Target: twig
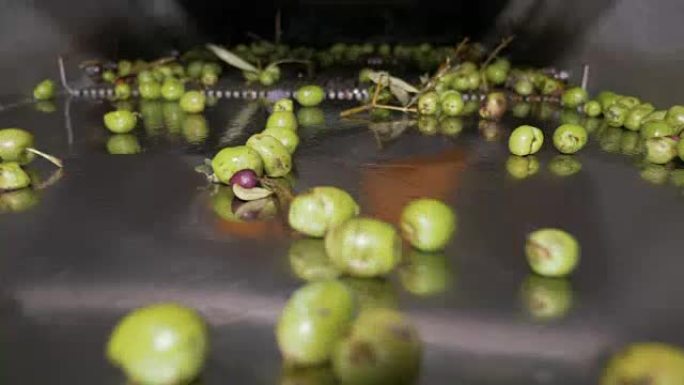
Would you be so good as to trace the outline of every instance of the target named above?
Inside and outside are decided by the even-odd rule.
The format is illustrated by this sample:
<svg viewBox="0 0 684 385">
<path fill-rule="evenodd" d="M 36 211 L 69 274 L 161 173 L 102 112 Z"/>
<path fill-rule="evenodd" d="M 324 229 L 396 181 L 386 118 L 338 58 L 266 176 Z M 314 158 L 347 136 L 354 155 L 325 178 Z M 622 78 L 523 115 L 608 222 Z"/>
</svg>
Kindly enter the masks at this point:
<svg viewBox="0 0 684 385">
<path fill-rule="evenodd" d="M 584 63 L 583 68 L 581 83 L 581 88 L 586 91 L 587 90 L 589 75 L 589 65 Z"/>
<path fill-rule="evenodd" d="M 461 40 L 461 41 L 457 46 L 454 51 L 453 56 L 455 59 L 459 59 L 458 58 L 464 49 L 466 48 L 469 41 L 469 37 L 466 37 Z"/>
<path fill-rule="evenodd" d="M 345 117 L 349 116 L 369 110 L 372 108 L 371 104 L 366 104 L 359 106 L 345 110 L 340 113 L 340 117 Z"/>
<path fill-rule="evenodd" d="M 60 76 L 60 80 L 63 88 L 66 89 L 69 94 L 74 94 L 77 92 L 72 88 L 70 87 L 67 81 L 65 68 L 64 61 L 62 56 L 58 56 L 58 64 Z"/>
<path fill-rule="evenodd" d="M 52 163 L 56 166 L 60 168 L 64 167 L 63 166 L 63 162 L 58 158 L 38 150 L 34 148 L 27 148 L 26 151 L 30 152 L 42 157 Z"/>
<path fill-rule="evenodd" d="M 397 106 L 380 104 L 377 104 L 372 107 L 374 108 L 385 109 L 398 111 L 405 112 L 417 112 L 416 108 L 405 107 L 401 107 Z"/>
<path fill-rule="evenodd" d="M 480 67 L 480 75 L 483 88 L 486 92 L 489 88 L 485 74 L 486 68 L 493 59 L 497 57 L 500 52 L 514 40 L 515 36 L 512 35 L 502 39 L 499 45 L 491 52 L 487 58 Z"/>
</svg>

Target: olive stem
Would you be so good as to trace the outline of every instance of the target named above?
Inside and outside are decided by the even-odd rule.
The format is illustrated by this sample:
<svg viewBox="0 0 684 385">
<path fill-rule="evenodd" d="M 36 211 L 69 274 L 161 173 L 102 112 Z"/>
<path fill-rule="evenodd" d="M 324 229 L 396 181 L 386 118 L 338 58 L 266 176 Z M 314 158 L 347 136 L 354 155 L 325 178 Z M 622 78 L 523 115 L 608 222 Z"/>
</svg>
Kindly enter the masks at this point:
<svg viewBox="0 0 684 385">
<path fill-rule="evenodd" d="M 458 58 L 467 45 L 469 41 L 469 37 L 466 37 L 461 40 L 461 41 L 457 46 L 454 51 L 453 57 L 456 59 L 458 59 Z"/>
<path fill-rule="evenodd" d="M 340 117 L 347 117 L 370 109 L 373 107 L 369 104 L 364 104 L 366 105 L 363 105 L 352 108 L 345 110 L 340 113 Z"/>
<path fill-rule="evenodd" d="M 589 66 L 588 64 L 584 64 L 583 67 L 581 83 L 581 88 L 586 91 L 587 90 L 589 74 Z"/>
<path fill-rule="evenodd" d="M 63 168 L 63 162 L 58 158 L 38 150 L 34 148 L 27 148 L 26 151 L 30 152 L 44 158 L 45 159 L 52 163 L 56 166 L 60 168 Z"/>
<path fill-rule="evenodd" d="M 500 43 L 490 54 L 482 65 L 481 68 L 485 68 L 493 59 L 497 57 L 499 53 L 513 41 L 515 37 L 514 35 L 511 35 L 507 37 L 502 39 Z"/>
<path fill-rule="evenodd" d="M 417 112 L 417 108 L 403 107 L 394 106 L 392 105 L 377 104 L 373 107 L 376 108 L 385 109 L 398 111 L 405 112 Z"/>
</svg>

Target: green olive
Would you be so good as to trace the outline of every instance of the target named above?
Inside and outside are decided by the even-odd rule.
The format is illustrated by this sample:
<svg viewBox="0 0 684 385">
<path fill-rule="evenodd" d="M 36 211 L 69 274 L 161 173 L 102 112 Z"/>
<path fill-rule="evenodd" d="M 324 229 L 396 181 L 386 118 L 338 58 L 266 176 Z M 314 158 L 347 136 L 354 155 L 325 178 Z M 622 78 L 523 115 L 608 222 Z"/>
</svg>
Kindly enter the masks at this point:
<svg viewBox="0 0 684 385">
<path fill-rule="evenodd" d="M 335 280 L 330 280 L 309 283 L 295 291 L 289 299 L 281 314 L 276 327 L 277 342 L 281 353 L 286 362 L 298 366 L 312 366 L 322 364 L 329 360 L 338 341 L 346 332 L 351 324 L 354 307 L 354 299 L 348 288 L 340 282 Z"/>
<path fill-rule="evenodd" d="M 578 243 L 574 237 L 561 229 L 545 228 L 533 232 L 528 235 L 525 247 L 528 262 L 532 270 L 536 273 L 542 276 L 553 277 L 560 277 L 568 275 L 575 269 L 579 261 L 580 247 Z"/>
<path fill-rule="evenodd" d="M 262 71 L 259 75 L 258 79 L 262 86 L 267 86 L 267 87 L 272 85 L 276 83 L 276 79 L 271 73 L 264 71 Z"/>
<path fill-rule="evenodd" d="M 117 64 L 118 75 L 121 77 L 127 76 L 131 73 L 133 65 L 130 61 L 126 60 L 120 60 Z"/>
<path fill-rule="evenodd" d="M 641 101 L 637 98 L 633 96 L 619 96 L 616 102 L 619 105 L 626 107 L 627 109 L 631 109 L 641 104 Z"/>
<path fill-rule="evenodd" d="M 30 188 L 25 188 L 17 190 L 4 192 L 5 193 L 0 194 L 0 213 L 16 213 L 26 211 L 36 206 L 40 203 L 40 197 L 34 189 Z"/>
<path fill-rule="evenodd" d="M 173 76 L 178 77 L 176 78 L 181 78 L 185 77 L 185 69 L 182 64 L 178 63 L 179 62 L 175 62 L 170 64 L 170 66 Z"/>
<path fill-rule="evenodd" d="M 6 128 L 4 129 L 0 129 L 0 160 L 10 162 L 17 162 L 23 165 L 31 162 L 34 157 L 33 153 L 26 150 L 34 146 L 34 136 L 29 132 L 19 128 Z"/>
<path fill-rule="evenodd" d="M 623 126 L 629 112 L 630 108 L 619 104 L 614 104 L 604 110 L 604 117 L 609 126 L 614 127 L 619 127 Z"/>
<path fill-rule="evenodd" d="M 206 118 L 200 114 L 186 114 L 183 120 L 181 128 L 182 135 L 189 144 L 199 144 L 204 142 L 208 138 L 210 130 Z"/>
<path fill-rule="evenodd" d="M 316 107 L 304 107 L 299 109 L 296 115 L 296 119 L 299 125 L 303 127 L 312 127 L 321 126 L 325 125 L 325 116 L 323 112 L 320 108 Z"/>
<path fill-rule="evenodd" d="M 274 128 L 282 128 L 291 130 L 296 131 L 298 126 L 296 117 L 294 113 L 290 111 L 276 111 L 271 114 L 267 120 L 265 129 Z"/>
<path fill-rule="evenodd" d="M 188 76 L 189 77 L 193 79 L 197 79 L 201 76 L 204 63 L 199 60 L 195 60 L 197 61 L 193 61 L 188 64 L 186 72 Z"/>
<path fill-rule="evenodd" d="M 180 99 L 179 103 L 184 112 L 191 113 L 198 113 L 202 112 L 205 108 L 206 99 L 204 94 L 202 92 L 193 90 L 185 92 Z"/>
<path fill-rule="evenodd" d="M 470 74 L 468 73 L 463 73 L 459 72 L 454 74 L 450 79 L 451 79 L 447 84 L 445 80 L 444 87 L 441 88 L 446 88 L 446 86 L 451 85 L 455 90 L 463 92 L 469 90 L 471 85 L 469 78 Z M 477 76 L 479 74 L 473 73 Z M 445 77 L 443 79 L 446 79 L 446 75 Z"/>
<path fill-rule="evenodd" d="M 557 94 L 561 92 L 563 88 L 563 84 L 558 80 L 548 77 L 544 81 L 540 92 L 544 95 L 552 95 Z"/>
<path fill-rule="evenodd" d="M 137 78 L 139 84 L 150 82 L 155 82 L 156 80 L 153 74 L 150 70 L 143 70 L 138 73 Z"/>
<path fill-rule="evenodd" d="M 279 140 L 272 136 L 265 134 L 254 134 L 246 141 L 246 146 L 252 149 L 258 153 L 262 160 L 265 173 L 271 177 L 280 177 L 288 174 L 292 168 L 292 160 L 289 152 L 282 144 Z"/>
<path fill-rule="evenodd" d="M 477 112 L 480 108 L 480 102 L 477 100 L 468 100 L 463 107 L 463 111 L 461 111 L 461 116 L 468 116 L 472 115 Z"/>
<path fill-rule="evenodd" d="M 145 81 L 147 82 L 142 82 L 138 84 L 138 89 L 140 97 L 144 99 L 156 99 L 160 98 L 161 94 L 161 88 L 160 84 L 156 81 Z"/>
<path fill-rule="evenodd" d="M 247 82 L 247 83 L 251 83 L 259 80 L 260 74 L 259 72 L 245 71 L 242 72 L 243 76 Z"/>
<path fill-rule="evenodd" d="M 476 90 L 479 88 L 481 80 L 481 74 L 478 72 L 467 73 L 468 89 L 471 90 Z"/>
<path fill-rule="evenodd" d="M 33 95 L 34 99 L 39 100 L 45 100 L 54 99 L 56 91 L 56 86 L 53 80 L 47 79 L 42 81 L 35 87 L 33 91 Z"/>
<path fill-rule="evenodd" d="M 0 163 L 0 191 L 7 190 L 16 190 L 25 188 L 31 185 L 31 180 L 28 174 L 24 171 L 19 163 L 4 161 Z"/>
<path fill-rule="evenodd" d="M 358 82 L 361 84 L 366 83 L 370 83 L 371 81 L 370 75 L 373 73 L 373 70 L 369 68 L 364 68 L 359 71 L 358 78 Z"/>
<path fill-rule="evenodd" d="M 240 170 L 251 169 L 260 177 L 263 173 L 263 162 L 258 152 L 246 146 L 236 146 L 234 147 L 226 147 L 218 152 L 211 162 L 213 171 L 221 183 L 228 184 L 233 175 Z"/>
<path fill-rule="evenodd" d="M 180 81 L 176 79 L 172 78 L 166 78 L 161 87 L 161 94 L 163 98 L 169 101 L 177 101 L 182 97 L 185 92 L 185 88 L 184 84 Z"/>
<path fill-rule="evenodd" d="M 353 218 L 329 230 L 325 237 L 325 247 L 332 262 L 343 272 L 352 276 L 365 277 L 382 276 L 392 271 L 400 261 L 402 248 L 401 240 L 396 230 L 389 224 L 379 220 L 368 218 Z"/>
<path fill-rule="evenodd" d="M 422 251 L 431 252 L 441 250 L 446 246 L 453 236 L 456 230 L 456 216 L 452 209 L 447 205 L 440 201 L 435 199 L 422 198 L 410 202 L 402 211 L 400 222 L 403 237 L 414 247 Z"/>
<path fill-rule="evenodd" d="M 486 97 L 482 107 L 480 108 L 479 112 L 480 116 L 484 119 L 495 120 L 499 120 L 503 116 L 506 111 L 508 102 L 506 96 L 503 92 L 490 92 Z"/>
<path fill-rule="evenodd" d="M 536 174 L 539 170 L 540 166 L 539 162 L 536 157 L 532 155 L 528 156 L 522 156 L 510 155 L 507 160 L 506 164 L 506 168 L 509 174 L 516 179 L 524 179 L 531 176 Z"/>
<path fill-rule="evenodd" d="M 453 278 L 453 274 L 451 270 L 449 261 L 443 254 L 437 254 L 421 252 L 413 249 L 399 269 L 399 276 L 404 289 L 417 296 L 431 296 L 443 293 L 448 289 L 452 282 Z"/>
<path fill-rule="evenodd" d="M 656 342 L 644 342 L 642 343 L 635 343 L 625 347 L 611 357 L 604 369 L 598 385 L 648 384 L 653 385 L 684 385 L 684 352 L 681 348 Z"/>
<path fill-rule="evenodd" d="M 335 187 L 329 186 L 322 186 L 320 187 L 315 187 L 304 193 L 297 195 L 291 202 L 288 215 L 288 221 L 291 227 L 303 234 L 314 237 L 323 237 L 328 231 L 355 216 L 359 214 L 359 206 L 351 196 L 345 191 Z"/>
<path fill-rule="evenodd" d="M 544 138 L 543 137 L 543 133 L 539 128 L 528 125 L 523 125 L 516 128 L 511 134 L 509 138 L 509 149 L 512 154 L 520 156 L 524 156 L 533 154 L 539 151 L 542 146 Z"/>
<path fill-rule="evenodd" d="M 640 177 L 644 180 L 655 185 L 661 185 L 666 183 L 670 176 L 670 170 L 666 167 L 662 165 L 652 164 L 648 164 L 643 166 L 640 172 Z"/>
<path fill-rule="evenodd" d="M 654 111 L 648 115 L 643 119 L 642 124 L 644 124 L 651 121 L 664 121 L 667 114 L 667 110 L 657 110 L 655 111 Z"/>
<path fill-rule="evenodd" d="M 424 94 L 419 97 L 418 102 L 418 110 L 419 114 L 424 115 L 433 115 L 437 113 L 439 104 L 439 96 L 436 92 L 432 91 Z"/>
<path fill-rule="evenodd" d="M 385 278 L 370 278 L 344 277 L 341 280 L 352 292 L 356 301 L 356 306 L 359 312 L 370 309 L 383 308 L 394 309 L 398 309 L 398 300 L 397 291 L 392 280 Z"/>
<path fill-rule="evenodd" d="M 494 63 L 487 66 L 485 70 L 485 74 L 487 81 L 494 85 L 499 85 L 504 84 L 508 76 L 508 68 L 504 65 Z"/>
<path fill-rule="evenodd" d="M 394 310 L 383 308 L 362 311 L 354 322 L 350 333 L 340 341 L 335 349 L 332 359 L 333 370 L 341 385 L 407 385 L 415 383 L 419 370 L 422 353 L 422 347 L 417 330 L 405 316 Z"/>
<path fill-rule="evenodd" d="M 521 288 L 521 296 L 523 305 L 528 314 L 538 321 L 546 321 L 560 319 L 567 315 L 572 308 L 574 295 L 570 282 L 562 278 L 550 278 L 530 275 L 524 282 Z"/>
<path fill-rule="evenodd" d="M 154 68 L 153 71 L 158 81 L 161 82 L 165 79 L 171 77 L 173 77 L 173 72 L 170 66 L 168 65 L 159 65 Z"/>
<path fill-rule="evenodd" d="M 676 135 L 675 129 L 670 125 L 664 121 L 650 121 L 642 124 L 640 131 L 641 138 L 647 139 L 667 136 Z"/>
<path fill-rule="evenodd" d="M 458 91 L 452 90 L 442 96 L 440 99 L 440 105 L 442 113 L 447 116 L 458 116 L 462 111 L 464 107 L 464 102 L 461 94 Z"/>
<path fill-rule="evenodd" d="M 594 100 L 590 100 L 585 103 L 583 107 L 583 111 L 587 116 L 592 117 L 596 117 L 602 114 L 602 108 L 600 103 L 599 102 Z"/>
<path fill-rule="evenodd" d="M 229 222 L 242 222 L 242 219 L 236 215 L 233 209 L 233 202 L 235 197 L 231 187 L 229 186 L 217 185 L 215 189 L 210 196 L 210 206 L 212 211 L 222 219 Z"/>
<path fill-rule="evenodd" d="M 557 176 L 564 177 L 570 176 L 575 174 L 582 170 L 582 163 L 577 159 L 573 156 L 565 155 L 557 155 L 549 162 L 548 167 L 549 171 L 550 171 Z"/>
<path fill-rule="evenodd" d="M 306 281 L 317 281 L 333 279 L 339 276 L 340 272 L 330 261 L 326 253 L 324 243 L 321 239 L 304 238 L 294 240 L 289 250 L 288 255 L 291 268 L 294 274 L 299 278 Z"/>
<path fill-rule="evenodd" d="M 287 150 L 289 154 L 293 154 L 298 146 L 300 140 L 299 137 L 295 131 L 283 128 L 268 128 L 261 133 L 272 136 L 278 140 Z"/>
<path fill-rule="evenodd" d="M 204 71 L 203 69 L 200 79 L 200 83 L 205 86 L 211 86 L 215 85 L 218 81 L 218 74 L 214 72 L 210 71 Z"/>
<path fill-rule="evenodd" d="M 665 164 L 673 160 L 677 155 L 677 141 L 669 137 L 656 137 L 645 140 L 645 158 L 648 162 L 656 164 Z"/>
<path fill-rule="evenodd" d="M 622 136 L 620 143 L 620 152 L 625 155 L 629 155 L 630 156 L 640 154 L 642 150 L 642 140 L 637 132 L 625 132 Z"/>
<path fill-rule="evenodd" d="M 565 154 L 571 154 L 575 153 L 581 149 L 586 145 L 588 139 L 588 135 L 584 127 L 576 124 L 563 124 L 554 131 L 553 138 L 553 143 L 557 150 Z"/>
<path fill-rule="evenodd" d="M 600 104 L 602 109 L 604 112 L 611 106 L 616 103 L 619 96 L 615 93 L 610 91 L 603 91 L 598 94 L 598 95 L 596 99 Z"/>
<path fill-rule="evenodd" d="M 113 83 L 117 80 L 117 76 L 114 72 L 110 70 L 107 70 L 102 73 L 102 80 L 108 83 Z"/>
<path fill-rule="evenodd" d="M 273 112 L 280 111 L 287 111 L 292 112 L 294 111 L 294 107 L 292 99 L 287 98 L 283 98 L 278 100 L 274 103 L 273 110 Z"/>
<path fill-rule="evenodd" d="M 439 132 L 444 135 L 452 137 L 458 136 L 463 130 L 464 124 L 461 118 L 457 117 L 447 117 L 442 118 L 439 122 Z"/>
<path fill-rule="evenodd" d="M 568 89 L 562 94 L 561 98 L 561 102 L 564 107 L 571 108 L 577 108 L 588 100 L 588 95 L 587 91 L 580 87 L 573 87 Z"/>
<path fill-rule="evenodd" d="M 645 118 L 655 110 L 652 104 L 646 103 L 648 104 L 642 104 L 635 107 L 630 110 L 626 118 L 624 123 L 624 127 L 630 130 L 635 131 L 639 130 Z"/>
<path fill-rule="evenodd" d="M 665 115 L 665 120 L 668 124 L 674 128 L 677 133 L 681 132 L 684 128 L 684 106 L 680 105 L 675 105 L 670 108 L 667 112 L 666 117 Z"/>
<path fill-rule="evenodd" d="M 186 384 L 198 377 L 204 366 L 209 351 L 209 339 L 207 325 L 198 313 L 193 310 L 178 304 L 166 303 L 152 305 L 135 310 L 124 317 L 116 326 L 110 335 L 107 347 L 107 357 L 115 365 L 121 368 L 132 382 L 153 385 Z"/>
<path fill-rule="evenodd" d="M 316 85 L 307 85 L 302 87 L 301 87 L 295 92 L 294 97 L 301 106 L 308 107 L 312 107 L 316 106 L 322 102 L 325 97 L 325 92 L 320 86 Z"/>
<path fill-rule="evenodd" d="M 129 84 L 124 82 L 119 82 L 115 85 L 114 94 L 116 99 L 119 100 L 126 100 L 130 98 L 132 92 Z"/>
<path fill-rule="evenodd" d="M 531 95 L 533 92 L 533 86 L 532 82 L 526 79 L 519 79 L 519 80 L 515 82 L 514 87 L 515 92 L 520 95 L 525 96 Z"/>
<path fill-rule="evenodd" d="M 103 118 L 105 127 L 114 133 L 120 134 L 127 133 L 133 130 L 137 123 L 137 117 L 133 112 L 125 110 L 120 110 L 118 111 L 112 111 L 105 114 Z"/>
<path fill-rule="evenodd" d="M 185 119 L 185 113 L 177 102 L 165 102 L 162 107 L 162 112 L 164 124 L 170 134 L 178 134 L 180 131 L 183 123 Z"/>
<path fill-rule="evenodd" d="M 142 151 L 141 146 L 136 136 L 131 134 L 116 134 L 109 137 L 106 144 L 107 152 L 113 155 L 128 155 L 137 154 Z"/>
</svg>

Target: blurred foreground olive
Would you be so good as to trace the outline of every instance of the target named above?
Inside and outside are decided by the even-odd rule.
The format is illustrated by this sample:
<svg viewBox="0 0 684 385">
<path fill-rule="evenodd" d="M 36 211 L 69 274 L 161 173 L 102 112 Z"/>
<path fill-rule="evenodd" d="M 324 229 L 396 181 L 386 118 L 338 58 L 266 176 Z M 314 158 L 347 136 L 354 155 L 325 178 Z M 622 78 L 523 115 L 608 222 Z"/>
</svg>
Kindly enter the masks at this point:
<svg viewBox="0 0 684 385">
<path fill-rule="evenodd" d="M 320 365 L 329 360 L 337 343 L 347 330 L 352 320 L 354 304 L 353 296 L 347 287 L 337 280 L 321 281 L 310 283 L 296 290 L 288 300 L 281 314 L 276 327 L 277 342 L 282 356 L 287 363 L 298 366 Z"/>
<path fill-rule="evenodd" d="M 684 385 L 684 350 L 675 346 L 652 342 L 636 343 L 627 346 L 617 353 L 613 355 L 604 368 L 599 384 L 606 385 L 646 384 L 651 385 Z"/>
<path fill-rule="evenodd" d="M 441 253 L 428 253 L 412 250 L 404 261 L 399 270 L 399 276 L 402 284 L 405 290 L 417 296 L 430 296 L 440 294 L 448 290 L 453 281 L 453 272 L 450 266 L 449 260 Z"/>
<path fill-rule="evenodd" d="M 17 212 L 22 212 L 30 209 L 36 206 L 40 202 L 40 197 L 36 191 L 31 188 L 24 188 L 22 189 L 0 193 L 0 213 Z"/>
<path fill-rule="evenodd" d="M 535 175 L 538 171 L 540 167 L 539 162 L 535 156 L 524 156 L 510 155 L 506 163 L 506 169 L 508 172 L 508 174 L 517 179 L 524 179 L 531 176 Z"/>
<path fill-rule="evenodd" d="M 324 243 L 322 239 L 303 238 L 294 240 L 289 249 L 288 255 L 291 269 L 296 276 L 301 279 L 307 281 L 315 281 L 333 279 L 340 275 L 340 272 L 331 262 L 326 253 Z"/>
<path fill-rule="evenodd" d="M 413 384 L 417 378 L 420 366 L 422 351 L 421 342 L 416 329 L 406 317 L 397 311 L 386 309 L 374 309 L 363 311 L 354 322 L 350 333 L 337 346 L 333 355 L 333 370 L 342 385 L 406 385 Z"/>
<path fill-rule="evenodd" d="M 567 155 L 557 155 L 550 161 L 548 165 L 548 169 L 555 175 L 562 177 L 573 175 L 581 171 L 582 167 L 582 163 L 575 156 Z"/>
<path fill-rule="evenodd" d="M 530 268 L 536 273 L 542 276 L 551 277 L 563 277 L 572 273 L 578 265 L 580 257 L 580 246 L 575 237 L 562 229 L 554 228 L 543 228 L 531 232 L 528 236 L 525 245 L 525 251 Z"/>
<path fill-rule="evenodd" d="M 141 153 L 142 149 L 137 137 L 132 134 L 116 134 L 110 136 L 107 141 L 106 146 L 108 153 L 114 155 L 129 155 Z"/>
<path fill-rule="evenodd" d="M 528 314 L 535 319 L 543 321 L 562 318 L 568 314 L 572 307 L 574 294 L 570 283 L 567 279 L 542 277 L 535 275 L 529 275 L 521 286 L 521 297 L 523 305 Z"/>
<path fill-rule="evenodd" d="M 121 368 L 132 382 L 153 385 L 186 384 L 198 377 L 204 366 L 209 346 L 208 326 L 197 312 L 184 306 L 170 303 L 162 303 L 149 306 L 134 310 L 123 318 L 111 333 L 107 346 L 107 357 L 115 365 Z"/>
</svg>

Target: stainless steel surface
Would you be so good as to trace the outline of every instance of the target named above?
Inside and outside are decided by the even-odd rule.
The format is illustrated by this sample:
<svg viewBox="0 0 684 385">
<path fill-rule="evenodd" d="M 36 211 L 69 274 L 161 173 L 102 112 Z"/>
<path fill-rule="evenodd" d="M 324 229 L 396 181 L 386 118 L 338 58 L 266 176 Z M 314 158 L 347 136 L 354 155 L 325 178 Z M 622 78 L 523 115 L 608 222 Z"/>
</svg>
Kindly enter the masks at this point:
<svg viewBox="0 0 684 385">
<path fill-rule="evenodd" d="M 679 231 L 684 217 L 684 197 L 674 186 L 656 186 L 641 179 L 633 158 L 602 152 L 596 138 L 577 157 L 584 166 L 579 174 L 565 178 L 552 175 L 546 168 L 555 152 L 547 142 L 539 157 L 542 167 L 538 174 L 522 181 L 506 174 L 506 133 L 519 122 L 510 118 L 501 127 L 501 138 L 486 142 L 471 119 L 459 137 L 425 136 L 412 129 L 380 148 L 365 124 L 339 122 L 336 116 L 349 103 L 328 101 L 323 108 L 326 125 L 300 129 L 305 140 L 295 156 L 297 192 L 322 183 L 342 187 L 358 198 L 365 214 L 394 219 L 404 201 L 422 195 L 441 197 L 456 208 L 459 218 L 458 235 L 446 251 L 453 283 L 445 293 L 423 299 L 407 293 L 395 275 L 389 279 L 402 309 L 417 322 L 425 347 L 421 384 L 595 384 L 602 364 L 611 351 L 630 341 L 657 340 L 684 345 L 684 282 L 681 278 L 683 241 Z M 289 231 L 278 222 L 238 224 L 224 221 L 211 211 L 206 180 L 192 169 L 213 154 L 220 142 L 239 143 L 263 126 L 267 113 L 254 101 L 224 99 L 206 112 L 212 132 L 204 144 L 189 145 L 179 136 L 137 128 L 145 153 L 133 156 L 109 156 L 104 149 L 108 134 L 101 124 L 102 114 L 110 108 L 108 102 L 83 99 L 59 100 L 54 114 L 39 113 L 31 103 L 0 112 L 0 125 L 24 127 L 35 133 L 39 147 L 66 159 L 65 175 L 59 183 L 41 192 L 39 205 L 26 212 L 0 215 L 0 376 L 4 383 L 124 383 L 119 373 L 105 362 L 103 351 L 107 336 L 117 319 L 132 308 L 156 301 L 179 301 L 198 309 L 211 321 L 213 350 L 204 383 L 277 384 L 281 365 L 273 335 L 273 325 L 286 297 L 303 282 L 294 276 L 288 263 Z M 519 297 L 522 283 L 529 274 L 521 248 L 526 232 L 541 226 L 560 226 L 576 234 L 583 246 L 581 266 L 571 280 L 575 304 L 565 318 L 541 323 L 528 316 Z M 236 115 L 255 110 L 244 130 L 230 123 Z M 36 160 L 30 167 L 49 174 L 50 167 Z M 556 123 L 545 124 L 546 134 Z"/>
</svg>

